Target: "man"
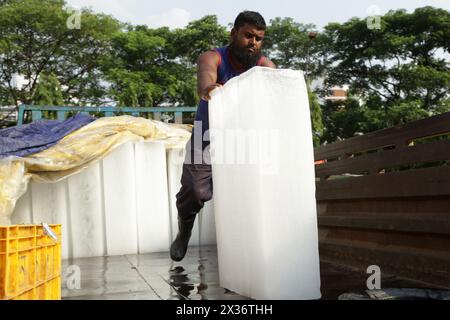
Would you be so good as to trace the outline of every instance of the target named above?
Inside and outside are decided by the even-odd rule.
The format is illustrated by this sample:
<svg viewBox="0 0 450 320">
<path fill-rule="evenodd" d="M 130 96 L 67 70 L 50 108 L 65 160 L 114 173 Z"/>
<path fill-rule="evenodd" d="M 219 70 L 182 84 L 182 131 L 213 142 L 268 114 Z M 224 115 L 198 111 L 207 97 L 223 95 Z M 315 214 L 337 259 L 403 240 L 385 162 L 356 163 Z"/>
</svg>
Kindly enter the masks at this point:
<svg viewBox="0 0 450 320">
<path fill-rule="evenodd" d="M 227 46 L 203 53 L 198 60 L 198 82 L 197 86 L 198 94 L 201 99 L 196 116 L 196 121 L 191 139 L 187 147 L 187 159 L 183 165 L 183 171 L 181 181 L 182 187 L 177 195 L 178 223 L 179 231 L 170 249 L 171 258 L 176 261 L 182 260 L 186 253 L 196 215 L 203 207 L 205 202 L 212 198 L 212 176 L 210 162 L 203 158 L 204 154 L 208 155 L 207 149 L 209 145 L 208 131 L 209 127 L 208 110 L 208 102 L 210 98 L 210 92 L 235 77 L 255 66 L 276 67 L 270 60 L 261 54 L 261 49 L 266 27 L 264 19 L 258 12 L 244 11 L 237 16 L 231 34 L 231 43 Z M 200 146 L 196 146 L 194 142 L 194 136 L 196 132 L 204 137 Z"/>
</svg>

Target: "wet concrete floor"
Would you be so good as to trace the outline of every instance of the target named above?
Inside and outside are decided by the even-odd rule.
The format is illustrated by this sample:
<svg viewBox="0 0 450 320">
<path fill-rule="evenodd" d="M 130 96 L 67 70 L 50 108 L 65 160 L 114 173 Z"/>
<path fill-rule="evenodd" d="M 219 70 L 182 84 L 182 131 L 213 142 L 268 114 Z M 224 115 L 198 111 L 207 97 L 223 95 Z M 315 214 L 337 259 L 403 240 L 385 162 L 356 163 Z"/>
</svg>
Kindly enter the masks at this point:
<svg viewBox="0 0 450 320">
<path fill-rule="evenodd" d="M 168 252 L 131 255 L 85 258 L 63 260 L 62 268 L 63 272 L 70 266 L 78 266 L 80 271 L 80 289 L 76 289 L 75 267 L 71 267 L 68 272 L 68 276 L 62 276 L 62 300 L 70 300 L 183 300 L 187 299 L 198 300 L 234 300 L 249 299 L 220 287 L 216 246 L 203 246 L 201 247 L 190 247 L 184 259 L 180 262 L 173 262 L 170 258 Z"/>
<path fill-rule="evenodd" d="M 173 262 L 170 258 L 168 252 L 144 254 L 86 258 L 63 260 L 62 269 L 62 300 L 186 300 L 243 300 L 250 299 L 220 287 L 216 246 L 202 246 L 200 247 L 190 247 L 185 258 L 180 262 Z M 321 261 L 321 285 L 322 299 L 337 299 L 342 293 L 357 292 L 364 292 L 368 275 L 364 272 Z M 393 277 L 382 279 L 384 286 L 393 287 L 413 287 L 416 285 Z M 76 271 L 79 266 L 80 280 L 78 284 Z"/>
</svg>

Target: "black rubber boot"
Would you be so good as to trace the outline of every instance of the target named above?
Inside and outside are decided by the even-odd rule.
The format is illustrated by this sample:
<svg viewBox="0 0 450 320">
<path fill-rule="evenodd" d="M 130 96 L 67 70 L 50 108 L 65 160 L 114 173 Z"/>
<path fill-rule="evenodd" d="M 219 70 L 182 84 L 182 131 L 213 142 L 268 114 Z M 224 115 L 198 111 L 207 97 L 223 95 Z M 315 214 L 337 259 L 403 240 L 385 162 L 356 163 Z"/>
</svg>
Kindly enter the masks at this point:
<svg viewBox="0 0 450 320">
<path fill-rule="evenodd" d="M 183 219 L 178 216 L 178 223 L 179 231 L 176 238 L 173 242 L 170 248 L 170 255 L 172 260 L 177 261 L 181 261 L 184 257 L 186 253 L 191 234 L 196 216 L 195 215 L 188 219 Z"/>
</svg>

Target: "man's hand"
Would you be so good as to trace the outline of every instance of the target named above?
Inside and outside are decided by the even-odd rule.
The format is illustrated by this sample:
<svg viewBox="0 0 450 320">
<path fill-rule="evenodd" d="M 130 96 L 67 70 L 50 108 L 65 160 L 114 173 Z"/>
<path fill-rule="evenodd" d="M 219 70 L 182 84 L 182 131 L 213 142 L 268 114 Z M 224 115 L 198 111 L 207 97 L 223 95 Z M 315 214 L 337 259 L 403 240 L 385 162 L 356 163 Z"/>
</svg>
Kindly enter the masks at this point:
<svg viewBox="0 0 450 320">
<path fill-rule="evenodd" d="M 216 83 L 208 86 L 204 89 L 204 93 L 201 95 L 201 99 L 204 100 L 209 101 L 211 99 L 210 94 L 215 88 L 222 87 L 222 84 Z"/>
<path fill-rule="evenodd" d="M 270 60 L 266 57 L 263 57 L 263 58 L 260 65 L 261 66 L 272 68 L 276 69 L 277 68 L 275 64 Z"/>
</svg>

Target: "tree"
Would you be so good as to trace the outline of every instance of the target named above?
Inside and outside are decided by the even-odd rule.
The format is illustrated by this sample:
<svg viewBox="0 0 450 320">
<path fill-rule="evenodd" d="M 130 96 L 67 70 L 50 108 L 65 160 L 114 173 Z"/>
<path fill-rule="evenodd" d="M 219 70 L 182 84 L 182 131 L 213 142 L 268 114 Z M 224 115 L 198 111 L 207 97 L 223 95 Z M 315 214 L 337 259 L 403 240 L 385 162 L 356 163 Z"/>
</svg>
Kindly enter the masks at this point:
<svg viewBox="0 0 450 320">
<path fill-rule="evenodd" d="M 124 24 L 107 15 L 94 13 L 87 9 L 81 11 L 79 26 L 69 26 L 68 22 L 75 14 L 67 10 L 65 0 L 0 0 L 0 105 L 37 104 L 102 105 L 109 100 L 122 106 L 147 106 L 176 105 L 195 106 L 198 102 L 196 87 L 196 62 L 201 53 L 229 43 L 229 35 L 225 27 L 219 25 L 216 16 L 210 15 L 189 23 L 187 27 L 173 30 L 166 27 L 154 29 Z M 391 11 L 382 17 L 381 29 L 368 29 L 365 19 L 354 18 L 345 23 L 329 23 L 322 32 L 314 32 L 315 25 L 297 23 L 291 18 L 274 18 L 268 25 L 264 42 L 264 53 L 280 67 L 304 70 L 307 81 L 315 146 L 320 140 L 328 142 L 418 119 L 450 110 L 449 88 L 450 80 L 449 64 L 445 57 L 449 53 L 450 33 L 450 13 L 442 8 L 422 7 L 409 14 L 404 10 Z M 320 109 L 317 94 L 323 99 L 332 85 L 349 85 L 348 100 L 343 104 L 325 102 Z M 311 82 L 322 77 L 326 86 L 321 90 L 310 91 Z M 23 87 L 14 86 L 12 79 L 18 75 L 25 77 L 26 82 Z"/>
<path fill-rule="evenodd" d="M 17 107 L 19 103 L 33 104 L 35 101 L 39 76 L 43 73 L 53 73 L 58 79 L 62 86 L 62 93 L 64 100 L 74 102 L 78 99 L 82 104 L 99 102 L 103 94 L 98 78 L 99 74 L 98 67 L 100 61 L 109 49 L 109 40 L 112 34 L 120 29 L 120 23 L 108 16 L 100 14 L 95 14 L 86 9 L 81 12 L 80 28 L 69 28 L 67 23 L 73 14 L 65 9 L 65 2 L 61 0 L 11 0 L 0 7 L 0 92 L 8 92 L 9 98 Z M 13 87 L 11 82 L 14 75 L 22 75 L 28 83 L 22 88 Z"/>
<path fill-rule="evenodd" d="M 202 52 L 224 44 L 227 40 L 226 29 L 218 24 L 216 16 L 207 16 L 202 19 L 190 22 L 186 28 L 173 30 L 166 28 L 151 29 L 145 26 L 129 26 L 125 32 L 117 33 L 112 39 L 112 52 L 108 59 L 103 64 L 103 68 L 106 79 L 111 83 L 110 93 L 112 99 L 118 100 L 121 105 L 136 106 L 157 106 L 163 104 L 194 106 L 199 102 L 196 91 L 196 61 Z"/>
<path fill-rule="evenodd" d="M 311 81 L 320 76 L 323 71 L 322 61 L 319 55 L 320 51 L 321 36 L 314 33 L 312 37 L 310 33 L 314 31 L 315 26 L 311 24 L 306 24 L 297 23 L 291 18 L 280 18 L 278 17 L 270 21 L 266 31 L 266 35 L 264 41 L 264 50 L 271 59 L 278 67 L 296 69 L 304 71 L 307 83 L 313 134 L 314 145 L 318 147 L 323 131 L 322 114 L 319 102 L 317 96 L 310 88 Z"/>
<path fill-rule="evenodd" d="M 163 63 L 161 57 L 165 44 L 165 39 L 158 36 L 152 36 L 147 34 L 145 30 L 134 30 L 131 26 L 128 31 L 115 34 L 112 38 L 111 43 L 113 49 L 107 59 L 104 61 L 102 66 L 105 77 L 110 83 L 110 92 L 112 99 L 118 101 L 118 105 L 135 107 L 138 106 L 146 107 L 154 105 L 154 101 L 160 101 L 166 92 L 171 91 L 171 87 L 167 80 L 166 76 L 161 74 Z"/>
<path fill-rule="evenodd" d="M 56 76 L 52 73 L 49 74 L 41 73 L 37 86 L 34 100 L 36 105 L 46 105 L 50 106 L 55 105 L 62 105 L 64 102 L 63 97 L 61 91 L 61 85 L 59 81 Z"/>
<path fill-rule="evenodd" d="M 367 132 L 366 130 L 376 130 L 418 119 L 445 111 L 449 111 L 448 106 L 450 78 L 449 65 L 443 56 L 448 53 L 450 38 L 450 13 L 446 10 L 429 7 L 422 7 L 409 14 L 405 10 L 391 11 L 382 17 L 380 29 L 368 29 L 365 19 L 354 18 L 344 24 L 332 23 L 326 26 L 324 34 L 329 46 L 324 46 L 322 54 L 329 62 L 327 69 L 327 87 L 348 84 L 352 96 L 361 100 L 362 104 L 348 110 L 339 110 L 335 120 L 347 115 L 350 121 L 345 121 L 348 126 L 342 133 L 334 132 L 334 136 L 345 134 L 341 138 L 351 136 L 356 132 Z M 362 123 L 350 120 L 355 117 L 365 119 Z M 356 128 L 354 123 L 361 123 Z M 329 134 L 331 128 L 326 128 Z M 332 124 L 327 122 L 327 127 Z"/>
<path fill-rule="evenodd" d="M 226 30 L 226 28 L 218 24 L 217 16 L 213 15 L 208 15 L 200 19 L 190 22 L 186 28 L 175 30 L 172 45 L 180 58 L 192 64 L 190 65 L 195 65 L 200 54 L 209 50 L 226 45 L 229 41 L 229 34 Z"/>
<path fill-rule="evenodd" d="M 278 17 L 271 20 L 267 28 L 264 43 L 264 49 L 268 56 L 278 67 L 285 68 L 289 68 L 303 70 L 308 81 L 311 81 L 322 75 L 324 69 L 323 65 L 324 63 L 321 57 L 321 50 L 324 40 L 321 34 L 314 31 L 315 27 L 313 24 L 303 24 L 295 22 L 292 18 L 282 18 Z"/>
<path fill-rule="evenodd" d="M 319 146 L 321 138 L 323 135 L 323 131 L 324 129 L 322 119 L 322 113 L 320 105 L 316 94 L 311 90 L 308 85 L 308 99 L 309 99 L 311 119 L 312 127 L 313 140 L 314 146 Z"/>
</svg>

